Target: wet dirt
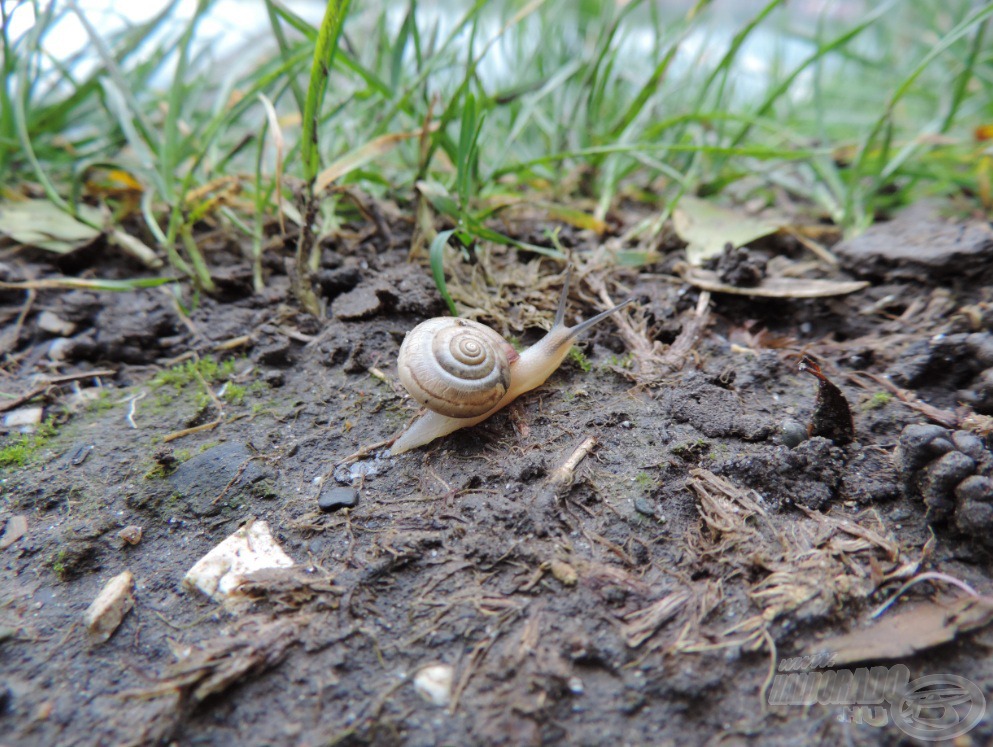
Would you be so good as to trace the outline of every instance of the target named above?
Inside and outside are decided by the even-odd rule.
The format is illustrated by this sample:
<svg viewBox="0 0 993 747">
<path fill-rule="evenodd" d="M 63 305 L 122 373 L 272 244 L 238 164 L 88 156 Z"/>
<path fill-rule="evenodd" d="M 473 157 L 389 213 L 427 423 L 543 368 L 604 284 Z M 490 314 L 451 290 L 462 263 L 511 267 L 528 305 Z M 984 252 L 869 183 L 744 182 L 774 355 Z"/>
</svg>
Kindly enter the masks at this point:
<svg viewBox="0 0 993 747">
<path fill-rule="evenodd" d="M 292 303 L 283 255 L 270 257 L 266 292 L 253 295 L 238 255 L 210 257 L 226 270 L 222 291 L 185 316 L 168 292 L 2 291 L 6 354 L 2 389 L 16 397 L 54 376 L 112 369 L 38 391 L 48 423 L 40 440 L 7 426 L 1 447 L 30 442 L 24 463 L 3 467 L 0 527 L 14 533 L 0 555 L 0 745 L 194 744 L 241 745 L 627 744 L 898 744 L 909 739 L 895 726 L 852 722 L 841 705 L 775 706 L 767 699 L 777 662 L 815 652 L 826 638 L 868 628 L 872 611 L 915 574 L 935 570 L 991 594 L 991 453 L 987 419 L 993 412 L 993 297 L 980 262 L 956 271 L 960 257 L 979 258 L 987 224 L 929 230 L 925 272 L 908 272 L 907 229 L 898 219 L 838 248 L 844 271 L 822 264 L 807 269 L 821 278 L 870 278 L 870 288 L 835 298 L 762 300 L 701 292 L 671 273 L 682 251 L 665 245 L 656 264 L 633 271 L 610 261 L 611 241 L 566 229 L 576 268 L 568 319 L 587 317 L 631 292 L 639 301 L 626 320 L 600 323 L 547 383 L 482 424 L 395 458 L 379 447 L 351 460 L 349 455 L 398 434 L 418 411 L 397 383 L 395 358 L 406 329 L 445 310 L 425 263 L 408 261 L 406 226 L 394 225 L 388 239 L 366 230 L 326 248 L 318 282 L 330 314 L 316 320 Z M 502 334 L 532 345 L 551 321 L 562 280 L 561 264 L 494 248 L 473 265 L 450 261 L 452 293 Z M 230 610 L 180 587 L 184 574 L 204 554 L 251 519 L 266 521 L 296 567 L 252 577 L 239 609 Z M 982 629 L 901 659 L 913 677 L 943 672 L 967 677 L 989 696 L 993 674 Z M 134 607 L 107 643 L 93 641 L 82 615 L 106 581 L 127 569 L 135 575 Z M 855 440 L 807 435 L 818 416 L 818 381 L 797 367 L 809 355 L 851 404 Z M 435 663 L 451 666 L 453 681 L 441 706 L 417 692 L 416 675 Z M 3 280 L 45 277 L 55 269 L 23 251 L 4 259 Z M 950 597 L 957 588 L 936 580 L 913 585 L 894 609 Z M 810 260 L 786 240 L 757 250 L 764 274 L 775 253 Z M 985 719 L 968 734 L 975 745 L 993 741 L 993 724 Z"/>
</svg>

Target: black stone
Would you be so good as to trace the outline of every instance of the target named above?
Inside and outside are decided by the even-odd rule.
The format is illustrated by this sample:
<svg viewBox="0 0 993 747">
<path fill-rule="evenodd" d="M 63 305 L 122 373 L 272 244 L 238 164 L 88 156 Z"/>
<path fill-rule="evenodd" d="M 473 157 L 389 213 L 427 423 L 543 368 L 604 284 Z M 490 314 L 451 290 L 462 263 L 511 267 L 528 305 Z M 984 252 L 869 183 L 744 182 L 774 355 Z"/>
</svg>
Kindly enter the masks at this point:
<svg viewBox="0 0 993 747">
<path fill-rule="evenodd" d="M 359 497 L 359 491 L 351 487 L 336 486 L 332 487 L 326 487 L 321 493 L 318 499 L 318 506 L 321 511 L 326 512 L 333 512 L 343 508 L 352 508 L 358 505 Z"/>
</svg>

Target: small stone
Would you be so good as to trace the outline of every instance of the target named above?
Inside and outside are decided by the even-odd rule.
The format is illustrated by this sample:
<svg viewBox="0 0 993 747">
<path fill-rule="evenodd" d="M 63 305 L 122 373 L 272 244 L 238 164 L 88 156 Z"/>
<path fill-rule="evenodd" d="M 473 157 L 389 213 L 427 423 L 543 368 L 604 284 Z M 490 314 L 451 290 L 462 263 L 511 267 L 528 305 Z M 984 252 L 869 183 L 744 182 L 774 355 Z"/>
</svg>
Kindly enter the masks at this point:
<svg viewBox="0 0 993 747">
<path fill-rule="evenodd" d="M 8 412 L 4 415 L 3 422 L 4 427 L 9 428 L 19 428 L 35 426 L 41 422 L 43 415 L 43 407 L 27 407 Z"/>
<path fill-rule="evenodd" d="M 292 364 L 293 360 L 291 343 L 289 339 L 285 337 L 280 337 L 265 344 L 258 346 L 255 351 L 255 357 L 259 365 L 275 367 L 286 367 Z"/>
<path fill-rule="evenodd" d="M 780 427 L 780 436 L 783 444 L 792 449 L 798 446 L 809 437 L 806 427 L 796 420 L 788 419 L 783 421 Z"/>
<path fill-rule="evenodd" d="M 198 590 L 216 601 L 222 602 L 238 594 L 238 588 L 249 574 L 262 569 L 291 567 L 295 563 L 284 552 L 273 537 L 267 523 L 260 520 L 251 520 L 216 546 L 193 566 L 183 578 L 182 585 L 189 590 Z"/>
<path fill-rule="evenodd" d="M 0 551 L 5 550 L 19 540 L 27 532 L 28 524 L 27 517 L 23 515 L 16 515 L 8 518 L 3 532 L 0 536 Z"/>
<path fill-rule="evenodd" d="M 444 664 L 431 664 L 420 669 L 413 678 L 413 685 L 416 692 L 427 701 L 439 707 L 447 706 L 451 699 L 451 692 L 454 679 L 454 667 Z"/>
<path fill-rule="evenodd" d="M 350 487 L 334 486 L 336 487 L 326 487 L 321 493 L 318 499 L 318 506 L 321 511 L 330 513 L 345 508 L 353 508 L 358 505 L 359 497 L 359 491 Z"/>
<path fill-rule="evenodd" d="M 955 448 L 978 462 L 981 460 L 985 448 L 983 440 L 975 434 L 967 431 L 960 431 L 952 432 L 951 439 Z"/>
<path fill-rule="evenodd" d="M 264 463 L 245 444 L 232 441 L 211 448 L 180 464 L 168 478 L 174 488 L 187 502 L 192 512 L 199 516 L 208 516 L 217 514 L 234 500 L 247 493 L 253 497 L 265 498 L 271 495 L 271 473 Z"/>
<path fill-rule="evenodd" d="M 566 586 L 572 586 L 576 584 L 578 580 L 578 574 L 574 567 L 568 563 L 560 560 L 552 560 L 550 564 L 550 569 L 554 578 L 555 578 L 561 583 Z"/>
<path fill-rule="evenodd" d="M 52 312 L 47 310 L 40 313 L 35 324 L 42 330 L 56 336 L 63 337 L 70 337 L 76 329 L 74 324 L 61 318 Z"/>
<path fill-rule="evenodd" d="M 84 614 L 84 622 L 91 635 L 99 642 L 107 641 L 122 622 L 124 617 L 132 608 L 134 604 L 133 590 L 134 578 L 130 571 L 125 571 L 110 580 L 103 588 Z"/>
<path fill-rule="evenodd" d="M 654 517 L 656 513 L 655 505 L 648 499 L 642 496 L 635 499 L 634 503 L 634 507 L 637 512 L 645 516 Z"/>
<path fill-rule="evenodd" d="M 842 242 L 833 248 L 843 268 L 858 276 L 882 277 L 887 280 L 912 279 L 927 283 L 936 283 L 950 277 L 965 277 L 979 275 L 989 270 L 993 256 L 993 229 L 987 221 L 950 219 L 941 216 L 942 203 L 935 200 L 921 200 L 904 209 L 888 222 L 878 222 L 858 236 Z"/>
<path fill-rule="evenodd" d="M 570 692 L 576 695 L 581 695 L 584 691 L 584 686 L 582 681 L 579 677 L 573 676 L 568 679 L 567 685 Z"/>
<path fill-rule="evenodd" d="M 132 546 L 139 544 L 143 536 L 143 531 L 142 527 L 135 525 L 131 525 L 121 529 L 118 533 L 118 537 L 125 543 Z"/>
</svg>

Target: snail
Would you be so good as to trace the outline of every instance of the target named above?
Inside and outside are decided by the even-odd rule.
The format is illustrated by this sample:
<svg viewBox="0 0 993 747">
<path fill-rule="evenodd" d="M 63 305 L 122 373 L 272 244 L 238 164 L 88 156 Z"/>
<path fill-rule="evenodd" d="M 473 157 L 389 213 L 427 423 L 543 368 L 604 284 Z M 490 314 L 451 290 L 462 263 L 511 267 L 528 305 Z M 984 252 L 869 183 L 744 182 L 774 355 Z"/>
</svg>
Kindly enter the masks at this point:
<svg viewBox="0 0 993 747">
<path fill-rule="evenodd" d="M 565 311 L 571 269 L 567 273 L 552 327 L 538 343 L 519 353 L 495 331 L 475 321 L 449 317 L 440 317 L 425 321 L 407 333 L 399 351 L 398 374 L 401 382 L 414 399 L 429 409 L 393 442 L 391 454 L 396 455 L 426 444 L 444 435 L 482 422 L 524 393 L 542 385 L 561 364 L 578 336 L 605 318 L 628 305 L 633 298 L 572 327 L 565 325 Z"/>
</svg>

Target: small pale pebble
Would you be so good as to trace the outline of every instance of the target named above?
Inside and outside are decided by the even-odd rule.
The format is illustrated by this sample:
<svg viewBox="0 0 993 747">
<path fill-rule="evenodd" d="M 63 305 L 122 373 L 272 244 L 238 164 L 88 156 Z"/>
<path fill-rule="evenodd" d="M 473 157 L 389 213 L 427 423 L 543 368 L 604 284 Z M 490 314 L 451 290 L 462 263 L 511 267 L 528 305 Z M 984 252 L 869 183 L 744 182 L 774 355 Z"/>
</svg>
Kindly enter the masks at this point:
<svg viewBox="0 0 993 747">
<path fill-rule="evenodd" d="M 43 407 L 28 407 L 11 411 L 5 414 L 3 420 L 3 425 L 8 428 L 17 428 L 27 426 L 34 426 L 41 422 L 43 414 Z"/>
<path fill-rule="evenodd" d="M 294 562 L 277 543 L 265 521 L 251 520 L 215 547 L 196 563 L 183 578 L 182 585 L 189 590 L 198 590 L 218 602 L 223 602 L 237 595 L 239 586 L 244 582 L 246 576 L 258 570 L 270 568 L 283 568 L 293 566 Z"/>
<path fill-rule="evenodd" d="M 44 331 L 57 336 L 64 337 L 70 337 L 76 329 L 74 324 L 61 318 L 52 312 L 47 310 L 38 315 L 36 322 L 37 326 Z"/>
<path fill-rule="evenodd" d="M 134 600 L 132 593 L 134 578 L 130 571 L 125 571 L 107 582 L 84 614 L 84 622 L 87 629 L 96 641 L 101 642 L 107 641 L 117 629 L 125 616 L 133 608 Z"/>
<path fill-rule="evenodd" d="M 126 544 L 134 546 L 140 543 L 143 535 L 143 531 L 142 527 L 135 525 L 131 525 L 121 529 L 118 533 L 118 537 Z"/>
<path fill-rule="evenodd" d="M 416 691 L 426 700 L 437 706 L 443 707 L 448 705 L 451 699 L 451 692 L 454 679 L 454 668 L 446 664 L 432 664 L 421 668 L 415 675 L 413 679 L 413 685 Z"/>
</svg>

